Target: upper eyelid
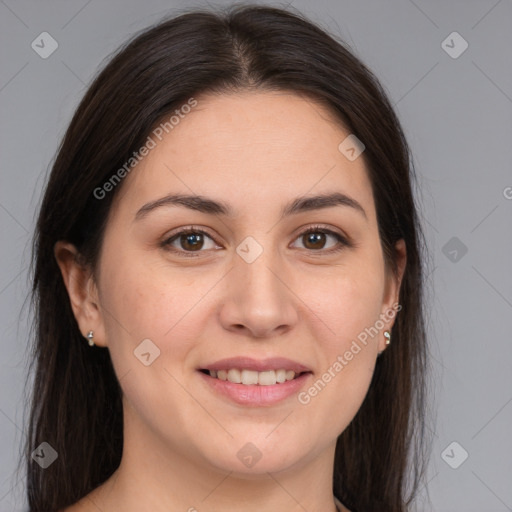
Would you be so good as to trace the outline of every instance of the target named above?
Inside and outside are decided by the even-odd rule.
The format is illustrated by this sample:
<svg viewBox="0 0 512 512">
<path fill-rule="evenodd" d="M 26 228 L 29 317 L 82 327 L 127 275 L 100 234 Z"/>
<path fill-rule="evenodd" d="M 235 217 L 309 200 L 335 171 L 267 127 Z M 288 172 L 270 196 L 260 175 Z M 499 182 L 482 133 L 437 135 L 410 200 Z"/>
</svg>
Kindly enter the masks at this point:
<svg viewBox="0 0 512 512">
<path fill-rule="evenodd" d="M 350 245 L 350 238 L 343 233 L 339 233 L 333 228 L 320 224 L 315 224 L 305 227 L 301 227 L 299 232 L 295 236 L 295 240 L 299 237 L 311 232 L 315 232 L 315 230 L 328 232 L 326 234 L 330 235 L 336 238 L 340 236 L 341 240 L 338 239 L 338 243 Z M 181 235 L 189 233 L 199 233 L 204 234 L 210 238 L 214 243 L 218 244 L 216 237 L 209 233 L 205 227 L 195 226 L 186 226 L 181 228 L 176 232 L 170 235 L 164 237 L 162 243 L 170 245 L 171 241 Z M 197 253 L 206 251 L 184 251 L 177 249 L 178 252 L 191 252 L 189 253 L 197 252 Z M 322 252 L 320 250 L 313 252 Z"/>
<path fill-rule="evenodd" d="M 187 226 L 179 229 L 175 232 L 169 235 L 165 235 L 163 238 L 164 243 L 169 241 L 172 239 L 184 234 L 192 233 L 197 233 L 204 234 L 211 238 L 215 242 L 217 243 L 214 236 L 208 232 L 206 228 L 204 228 L 197 226 Z"/>
</svg>

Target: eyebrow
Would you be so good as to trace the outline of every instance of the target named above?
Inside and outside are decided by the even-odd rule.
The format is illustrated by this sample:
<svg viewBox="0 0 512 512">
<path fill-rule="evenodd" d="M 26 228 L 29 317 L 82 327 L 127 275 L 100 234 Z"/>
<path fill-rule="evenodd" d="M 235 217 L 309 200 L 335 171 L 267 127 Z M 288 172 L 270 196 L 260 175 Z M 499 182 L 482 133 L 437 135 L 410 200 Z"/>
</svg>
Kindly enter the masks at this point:
<svg viewBox="0 0 512 512">
<path fill-rule="evenodd" d="M 151 212 L 160 207 L 165 206 L 180 206 L 207 214 L 214 215 L 221 215 L 229 217 L 236 217 L 236 212 L 228 203 L 197 195 L 171 194 L 143 205 L 137 212 L 135 216 L 135 220 L 140 220 Z M 363 216 L 367 220 L 366 212 L 359 202 L 343 193 L 335 192 L 334 193 L 296 198 L 284 206 L 281 211 L 280 218 L 308 211 L 323 209 L 338 206 L 344 206 L 352 208 Z"/>
</svg>

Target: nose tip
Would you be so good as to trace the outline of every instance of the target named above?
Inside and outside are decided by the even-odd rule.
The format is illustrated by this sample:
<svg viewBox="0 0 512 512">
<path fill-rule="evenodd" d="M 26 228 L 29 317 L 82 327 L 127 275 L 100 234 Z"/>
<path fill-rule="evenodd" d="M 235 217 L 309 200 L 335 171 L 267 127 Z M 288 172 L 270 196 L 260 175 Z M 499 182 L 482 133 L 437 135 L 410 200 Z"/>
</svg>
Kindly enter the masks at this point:
<svg viewBox="0 0 512 512">
<path fill-rule="evenodd" d="M 228 295 L 221 309 L 220 318 L 225 328 L 240 333 L 247 330 L 253 338 L 266 338 L 281 334 L 289 329 L 296 323 L 298 317 L 293 302 L 293 296 L 281 278 L 269 265 L 267 256 L 263 253 L 251 263 L 247 263 L 244 258 L 240 258 L 228 287 Z M 249 252 L 255 248 L 251 243 L 247 241 Z"/>
</svg>

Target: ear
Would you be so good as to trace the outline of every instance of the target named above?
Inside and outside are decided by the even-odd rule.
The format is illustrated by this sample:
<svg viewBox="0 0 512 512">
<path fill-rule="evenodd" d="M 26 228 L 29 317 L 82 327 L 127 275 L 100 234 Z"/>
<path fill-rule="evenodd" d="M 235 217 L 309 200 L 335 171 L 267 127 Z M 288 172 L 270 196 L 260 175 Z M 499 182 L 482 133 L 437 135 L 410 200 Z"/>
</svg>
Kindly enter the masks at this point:
<svg viewBox="0 0 512 512">
<path fill-rule="evenodd" d="M 103 319 L 99 305 L 99 299 L 98 290 L 92 274 L 89 268 L 80 262 L 80 255 L 76 248 L 73 244 L 59 240 L 54 247 L 54 255 L 58 264 L 69 296 L 72 309 L 82 335 L 86 338 L 89 331 L 93 330 L 94 336 L 94 344 L 100 346 L 106 346 L 104 324 Z"/>
<path fill-rule="evenodd" d="M 401 284 L 406 266 L 406 262 L 407 258 L 405 241 L 401 239 L 395 243 L 395 256 L 397 269 L 395 274 L 390 270 L 386 278 L 386 283 L 381 314 L 381 318 L 385 325 L 379 338 L 378 347 L 379 352 L 385 350 L 387 346 L 383 331 L 390 331 L 395 321 L 396 315 L 402 306 L 398 304 Z"/>
</svg>

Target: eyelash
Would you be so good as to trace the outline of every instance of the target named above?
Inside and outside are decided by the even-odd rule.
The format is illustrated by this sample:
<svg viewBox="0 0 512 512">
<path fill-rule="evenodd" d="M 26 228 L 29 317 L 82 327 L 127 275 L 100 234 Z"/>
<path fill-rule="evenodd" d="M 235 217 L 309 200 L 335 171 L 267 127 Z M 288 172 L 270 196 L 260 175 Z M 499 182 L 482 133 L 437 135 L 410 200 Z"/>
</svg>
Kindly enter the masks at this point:
<svg viewBox="0 0 512 512">
<path fill-rule="evenodd" d="M 320 225 L 315 225 L 308 228 L 297 235 L 296 239 L 308 234 L 315 233 L 321 233 L 330 235 L 337 239 L 338 243 L 336 247 L 325 250 L 319 249 L 320 250 L 305 249 L 314 253 L 330 254 L 339 252 L 347 247 L 350 248 L 355 246 L 340 234 L 332 230 L 326 228 Z M 165 249 L 185 257 L 199 257 L 199 253 L 206 251 L 188 251 L 178 250 L 170 247 L 172 243 L 182 235 L 191 234 L 202 234 L 207 236 L 216 243 L 217 243 L 209 233 L 200 227 L 193 226 L 189 226 L 177 232 L 170 237 L 163 240 L 160 244 L 161 247 Z"/>
</svg>

